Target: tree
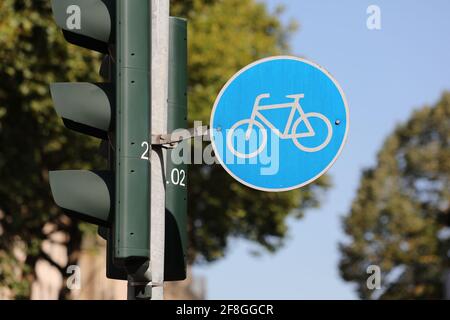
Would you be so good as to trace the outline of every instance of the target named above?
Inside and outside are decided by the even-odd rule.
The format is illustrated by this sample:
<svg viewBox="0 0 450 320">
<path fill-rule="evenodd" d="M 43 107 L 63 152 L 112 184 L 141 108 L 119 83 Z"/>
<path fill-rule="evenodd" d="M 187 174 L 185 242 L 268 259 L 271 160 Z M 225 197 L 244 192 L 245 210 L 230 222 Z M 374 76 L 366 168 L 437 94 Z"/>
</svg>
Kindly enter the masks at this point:
<svg viewBox="0 0 450 320">
<path fill-rule="evenodd" d="M 379 293 L 369 290 L 366 285 L 367 276 L 366 269 L 371 265 L 377 265 L 382 269 L 382 287 L 380 299 L 424 299 L 444 297 L 443 278 L 450 265 L 450 237 L 449 232 L 450 218 L 450 93 L 445 93 L 435 107 L 427 107 L 415 112 L 407 123 L 400 126 L 387 139 L 378 156 L 378 162 L 375 167 L 364 172 L 357 195 L 353 202 L 350 214 L 344 221 L 345 231 L 350 241 L 341 245 L 342 257 L 340 267 L 343 279 L 357 283 L 360 297 L 365 299 L 378 297 Z"/>
<path fill-rule="evenodd" d="M 31 290 L 30 285 L 35 278 L 35 265 L 40 260 L 46 260 L 58 269 L 64 279 L 66 267 L 77 263 L 83 239 L 87 226 L 75 219 L 66 216 L 54 205 L 48 182 L 48 169 L 105 169 L 106 163 L 97 155 L 99 141 L 67 130 L 55 114 L 49 92 L 49 84 L 53 82 L 100 81 L 98 74 L 100 55 L 69 44 L 63 38 L 53 19 L 49 1 L 3 0 L 0 5 L 0 116 L 0 287 L 9 287 L 16 298 L 29 298 Z M 269 55 L 287 51 L 287 38 L 292 29 L 281 25 L 277 15 L 269 14 L 264 5 L 251 0 L 178 0 L 172 2 L 173 14 L 187 17 L 190 21 L 189 103 L 191 120 L 202 120 L 207 123 L 214 99 L 220 88 L 233 73 L 251 61 Z M 190 200 L 190 261 L 212 261 L 224 255 L 229 237 L 242 237 L 256 242 L 272 251 L 281 245 L 287 231 L 285 220 L 290 213 L 300 218 L 305 209 L 318 205 L 319 196 L 327 185 L 326 178 L 301 191 L 279 194 L 267 194 L 251 191 L 235 182 L 219 167 L 196 166 L 191 169 L 189 186 Z M 67 265 L 60 265 L 51 259 L 42 248 L 42 242 L 50 239 L 52 233 L 63 232 L 66 236 L 63 244 L 67 247 Z M 61 298 L 68 298 L 68 292 L 62 287 Z"/>
</svg>

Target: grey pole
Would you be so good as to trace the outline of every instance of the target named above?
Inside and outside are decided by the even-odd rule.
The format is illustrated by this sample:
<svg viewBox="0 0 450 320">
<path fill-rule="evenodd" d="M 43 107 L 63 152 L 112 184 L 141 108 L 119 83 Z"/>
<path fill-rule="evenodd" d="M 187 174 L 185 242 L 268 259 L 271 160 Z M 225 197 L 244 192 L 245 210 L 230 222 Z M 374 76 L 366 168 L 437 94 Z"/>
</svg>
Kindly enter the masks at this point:
<svg viewBox="0 0 450 320">
<path fill-rule="evenodd" d="M 151 98 L 151 126 L 153 134 L 167 134 L 169 65 L 169 18 L 170 0 L 151 0 L 151 6 Z M 150 196 L 151 206 L 151 215 L 150 266 L 152 281 L 152 300 L 163 300 L 164 296 L 164 257 L 165 235 L 165 187 L 166 183 L 165 174 L 165 151 L 161 148 L 152 149 L 151 158 L 151 192 Z"/>
</svg>

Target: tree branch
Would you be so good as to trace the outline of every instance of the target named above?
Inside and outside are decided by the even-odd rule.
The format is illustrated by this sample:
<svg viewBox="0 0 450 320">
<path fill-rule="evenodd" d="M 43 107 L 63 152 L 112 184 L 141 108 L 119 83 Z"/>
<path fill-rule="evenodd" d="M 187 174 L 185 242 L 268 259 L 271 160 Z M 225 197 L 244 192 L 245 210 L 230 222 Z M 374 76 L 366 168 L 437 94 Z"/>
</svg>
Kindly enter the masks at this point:
<svg viewBox="0 0 450 320">
<path fill-rule="evenodd" d="M 66 271 L 63 267 L 58 264 L 46 253 L 42 250 L 40 252 L 40 258 L 41 258 L 48 262 L 49 264 L 58 269 L 58 270 L 64 278 Z"/>
</svg>

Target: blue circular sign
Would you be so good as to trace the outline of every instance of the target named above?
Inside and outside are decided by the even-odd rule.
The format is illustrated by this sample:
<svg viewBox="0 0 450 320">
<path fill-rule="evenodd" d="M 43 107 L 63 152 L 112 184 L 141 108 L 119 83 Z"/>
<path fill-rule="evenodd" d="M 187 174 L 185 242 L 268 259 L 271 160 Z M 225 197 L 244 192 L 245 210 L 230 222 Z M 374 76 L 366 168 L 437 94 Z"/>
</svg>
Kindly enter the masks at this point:
<svg viewBox="0 0 450 320">
<path fill-rule="evenodd" d="M 316 64 L 300 58 L 285 56 L 277 56 L 257 61 L 238 72 L 224 87 L 217 98 L 211 116 L 211 140 L 216 157 L 228 173 L 245 185 L 258 190 L 274 192 L 293 190 L 309 184 L 324 174 L 334 163 L 342 150 L 346 140 L 349 128 L 349 117 L 348 106 L 343 91 L 335 79 L 325 70 Z"/>
</svg>

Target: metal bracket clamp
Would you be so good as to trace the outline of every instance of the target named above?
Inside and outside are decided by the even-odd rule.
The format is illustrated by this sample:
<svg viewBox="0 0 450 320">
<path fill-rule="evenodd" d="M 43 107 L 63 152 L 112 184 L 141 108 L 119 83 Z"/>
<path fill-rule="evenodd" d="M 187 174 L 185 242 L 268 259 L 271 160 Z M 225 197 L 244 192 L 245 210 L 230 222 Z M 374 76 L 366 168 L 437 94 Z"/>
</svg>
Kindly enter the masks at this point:
<svg viewBox="0 0 450 320">
<path fill-rule="evenodd" d="M 209 130 L 207 126 L 198 127 L 189 129 L 184 129 L 178 130 L 174 133 L 170 134 L 162 134 L 152 135 L 152 146 L 160 146 L 166 149 L 173 149 L 177 147 L 180 142 L 194 138 L 201 137 L 209 135 Z"/>
</svg>

